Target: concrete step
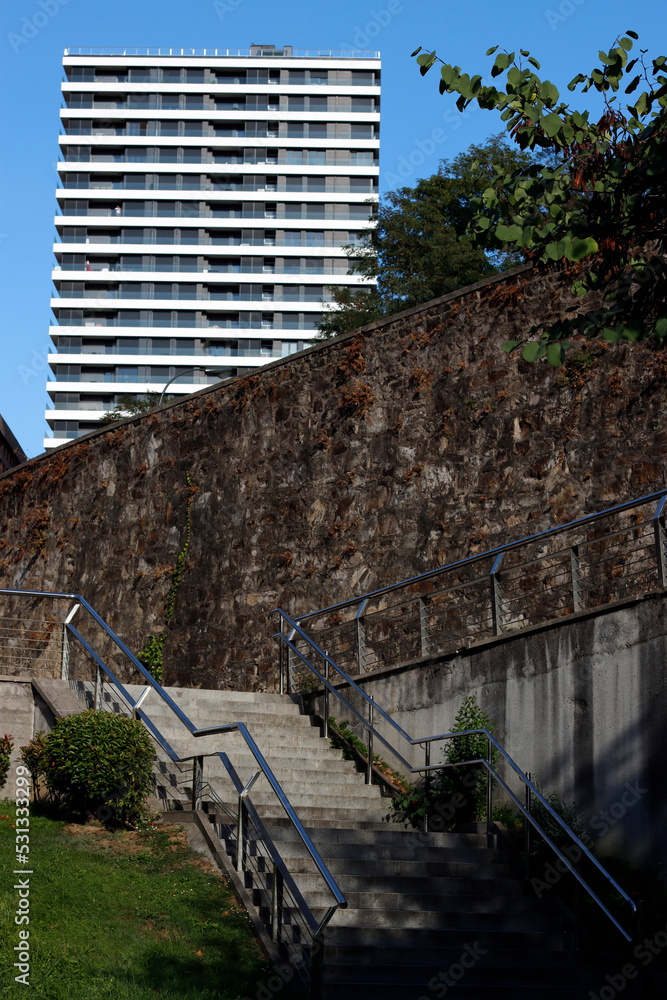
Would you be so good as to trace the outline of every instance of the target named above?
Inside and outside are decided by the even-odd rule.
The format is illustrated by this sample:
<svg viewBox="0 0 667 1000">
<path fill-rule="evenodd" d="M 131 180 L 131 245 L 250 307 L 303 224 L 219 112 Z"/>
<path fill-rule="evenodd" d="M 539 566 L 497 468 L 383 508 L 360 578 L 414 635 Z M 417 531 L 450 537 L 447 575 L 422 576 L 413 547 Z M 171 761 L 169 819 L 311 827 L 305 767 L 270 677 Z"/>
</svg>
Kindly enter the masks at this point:
<svg viewBox="0 0 667 1000">
<path fill-rule="evenodd" d="M 426 968 L 432 965 L 445 970 L 452 964 L 460 962 L 462 956 L 466 956 L 469 961 L 484 951 L 478 962 L 494 969 L 522 967 L 539 970 L 544 973 L 556 968 L 579 968 L 576 952 L 570 952 L 531 947 L 529 941 L 527 947 L 484 947 L 476 941 L 468 941 L 462 946 L 452 946 L 443 943 L 440 934 L 440 944 L 436 946 L 423 946 L 416 942 L 410 947 L 402 946 L 399 938 L 383 947 L 371 948 L 363 944 L 332 944 L 327 937 L 326 952 L 328 965 L 347 965 L 358 968 L 368 966 L 377 974 L 377 959 L 386 960 L 386 965 Z"/>
<path fill-rule="evenodd" d="M 448 932 L 455 929 L 463 930 L 473 937 L 483 931 L 513 931 L 518 933 L 560 931 L 562 923 L 558 917 L 547 911 L 534 911 L 528 916 L 523 914 L 451 912 L 444 910 L 406 909 L 400 900 L 397 906 L 384 908 L 352 907 L 338 911 L 336 915 L 337 926 L 386 928 L 438 928 Z M 313 908 L 330 905 L 331 895 L 323 895 L 323 902 L 312 900 Z"/>
<path fill-rule="evenodd" d="M 422 948 L 440 949 L 444 947 L 458 950 L 459 954 L 467 946 L 476 942 L 490 953 L 496 954 L 507 949 L 529 950 L 535 954 L 542 952 L 556 952 L 567 954 L 562 933 L 534 928 L 518 931 L 508 928 L 471 928 L 449 927 L 444 937 L 441 927 L 401 925 L 382 927 L 369 924 L 359 926 L 341 919 L 346 910 L 338 910 L 327 928 L 325 938 L 325 950 L 338 947 L 352 947 L 365 949 L 370 956 L 376 950 L 400 948 L 411 950 Z"/>
<path fill-rule="evenodd" d="M 489 965 L 483 964 L 484 956 L 468 969 L 457 960 L 461 958 L 461 952 L 453 963 L 455 976 L 460 977 L 457 984 L 451 974 L 447 993 L 461 988 L 484 987 L 538 988 L 548 984 L 551 988 L 566 991 L 567 998 L 572 987 L 582 989 L 599 985 L 599 974 L 571 965 L 552 965 L 546 968 L 525 967 L 520 962 L 517 967 L 498 966 L 492 959 Z M 389 961 L 381 967 L 381 980 L 396 985 L 415 986 L 419 989 L 428 989 L 428 984 L 434 979 L 439 984 L 446 983 L 448 967 L 438 962 L 419 968 L 394 963 L 388 955 Z M 366 983 L 370 985 L 377 983 L 379 969 L 370 966 L 326 962 L 325 981 L 343 986 L 349 983 Z M 472 963 L 477 952 L 473 944 L 467 960 Z"/>
<path fill-rule="evenodd" d="M 321 844 L 341 844 L 370 845 L 377 848 L 388 846 L 408 850 L 412 855 L 418 851 L 446 848 L 460 850 L 472 850 L 476 858 L 480 850 L 487 851 L 487 842 L 485 834 L 450 832 L 441 832 L 424 834 L 413 829 L 405 829 L 392 823 L 380 832 L 364 831 L 348 828 L 313 831 Z M 283 843 L 300 842 L 297 832 L 283 831 L 275 834 L 280 837 Z"/>
</svg>

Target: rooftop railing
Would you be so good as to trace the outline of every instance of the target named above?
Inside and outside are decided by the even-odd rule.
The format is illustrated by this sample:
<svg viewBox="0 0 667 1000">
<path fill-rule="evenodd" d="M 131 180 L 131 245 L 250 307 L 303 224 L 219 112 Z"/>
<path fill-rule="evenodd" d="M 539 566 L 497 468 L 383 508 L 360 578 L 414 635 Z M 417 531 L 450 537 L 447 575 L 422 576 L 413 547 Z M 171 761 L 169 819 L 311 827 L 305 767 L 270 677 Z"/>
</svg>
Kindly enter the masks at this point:
<svg viewBox="0 0 667 1000">
<path fill-rule="evenodd" d="M 158 56 L 189 57 L 244 57 L 263 58 L 267 57 L 284 58 L 343 58 L 380 59 L 380 52 L 376 50 L 354 50 L 294 49 L 290 47 L 274 50 L 266 48 L 255 49 L 167 48 L 68 48 L 64 50 L 64 56 L 123 56 L 146 57 Z"/>
</svg>

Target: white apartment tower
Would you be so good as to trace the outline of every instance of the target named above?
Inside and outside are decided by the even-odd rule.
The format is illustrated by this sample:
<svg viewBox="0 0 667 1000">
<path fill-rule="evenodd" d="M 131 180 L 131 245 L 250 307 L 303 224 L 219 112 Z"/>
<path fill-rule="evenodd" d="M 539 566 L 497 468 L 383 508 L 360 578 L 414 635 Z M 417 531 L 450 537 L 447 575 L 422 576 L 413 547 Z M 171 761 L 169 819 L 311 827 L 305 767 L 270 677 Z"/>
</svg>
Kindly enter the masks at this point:
<svg viewBox="0 0 667 1000">
<path fill-rule="evenodd" d="M 139 398 L 161 389 L 175 376 L 168 395 L 186 394 L 227 375 L 241 374 L 310 345 L 333 284 L 365 284 L 358 276 L 349 275 L 345 246 L 359 240 L 377 203 L 380 101 L 379 53 L 302 51 L 255 44 L 248 50 L 65 50 L 59 201 L 53 307 L 56 323 L 49 332 L 57 350 L 48 357 L 53 373 L 46 387 L 55 407 L 45 413 L 54 435 L 45 439 L 46 448 L 88 432 L 125 396 Z"/>
</svg>

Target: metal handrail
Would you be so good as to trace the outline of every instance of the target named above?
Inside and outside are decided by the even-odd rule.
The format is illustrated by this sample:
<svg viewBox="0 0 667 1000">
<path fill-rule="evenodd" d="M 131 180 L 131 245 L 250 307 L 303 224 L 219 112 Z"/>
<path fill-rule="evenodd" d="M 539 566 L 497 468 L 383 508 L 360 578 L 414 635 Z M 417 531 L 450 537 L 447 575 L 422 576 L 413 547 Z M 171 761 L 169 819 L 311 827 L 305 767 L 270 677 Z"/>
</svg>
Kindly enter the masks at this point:
<svg viewBox="0 0 667 1000">
<path fill-rule="evenodd" d="M 419 774 L 464 765 L 482 764 L 487 771 L 487 833 L 491 832 L 490 792 L 492 779 L 498 781 L 525 818 L 540 835 L 574 877 L 629 943 L 637 936 L 625 930 L 570 861 L 547 834 L 528 809 L 524 806 L 492 765 L 492 747 L 497 751 L 565 834 L 570 837 L 584 856 L 588 859 L 629 906 L 636 921 L 639 922 L 639 907 L 618 884 L 553 808 L 533 783 L 488 730 L 484 728 L 413 738 L 385 711 L 343 670 L 333 661 L 305 631 L 282 610 L 277 609 L 292 630 L 289 637 L 280 631 L 272 636 L 285 643 L 315 675 L 326 689 L 337 697 L 373 737 L 377 738 L 411 774 Z M 430 743 L 468 735 L 483 735 L 488 741 L 488 759 L 482 758 L 450 764 L 430 764 Z M 376 712 L 411 746 L 424 745 L 426 752 L 425 766 L 413 767 L 399 751 L 374 727 L 372 720 Z M 329 680 L 329 666 L 334 668 L 340 676 L 368 704 L 369 718 L 365 719 Z M 321 673 L 304 655 L 291 640 L 297 633 L 327 664 L 326 675 Z"/>
<path fill-rule="evenodd" d="M 334 898 L 335 902 L 319 926 L 309 909 L 305 916 L 310 926 L 319 935 L 337 908 L 347 908 L 347 902 L 298 817 L 282 788 L 244 723 L 238 722 L 217 726 L 197 729 L 188 717 L 146 669 L 126 645 L 82 596 L 74 593 L 65 593 L 21 590 L 0 588 L 0 594 L 10 596 L 45 598 L 60 600 L 75 600 L 81 605 L 140 673 L 191 734 L 195 738 L 234 732 L 240 733 L 277 798 Z M 82 645 L 93 659 L 100 670 L 104 672 L 121 693 L 128 705 L 147 726 L 160 745 L 175 763 L 181 762 L 178 756 L 142 708 L 138 707 L 137 703 L 92 647 L 72 624 L 68 623 L 66 628 Z M 264 834 L 263 823 L 257 818 Z M 225 759 L 219 754 L 221 760 L 226 767 Z"/>
<path fill-rule="evenodd" d="M 424 573 L 335 604 L 299 615 L 297 620 L 305 621 L 316 616 L 333 613 L 345 608 L 354 606 L 362 602 L 371 600 L 396 590 L 428 580 L 440 574 L 479 562 L 492 557 L 496 557 L 519 547 L 574 529 L 601 519 L 648 503 L 654 500 L 664 500 L 667 496 L 667 488 L 630 501 L 628 501 L 604 510 L 514 541 L 439 567 Z M 275 609 L 271 614 L 278 613 L 279 609 Z"/>
</svg>

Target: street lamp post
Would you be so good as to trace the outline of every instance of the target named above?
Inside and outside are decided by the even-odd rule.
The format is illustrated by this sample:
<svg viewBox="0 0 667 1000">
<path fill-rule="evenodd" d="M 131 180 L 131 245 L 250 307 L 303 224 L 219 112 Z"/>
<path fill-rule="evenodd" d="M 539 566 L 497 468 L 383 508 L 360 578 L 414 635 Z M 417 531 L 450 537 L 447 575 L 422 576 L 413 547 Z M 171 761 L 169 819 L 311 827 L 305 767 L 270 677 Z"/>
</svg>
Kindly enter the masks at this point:
<svg viewBox="0 0 667 1000">
<path fill-rule="evenodd" d="M 194 366 L 183 371 L 170 378 L 164 386 L 161 393 L 158 405 L 162 404 L 167 388 L 180 377 L 190 372 L 199 370 L 200 366 Z M 203 372 L 207 375 L 220 374 L 227 370 L 224 368 L 205 368 Z"/>
</svg>

